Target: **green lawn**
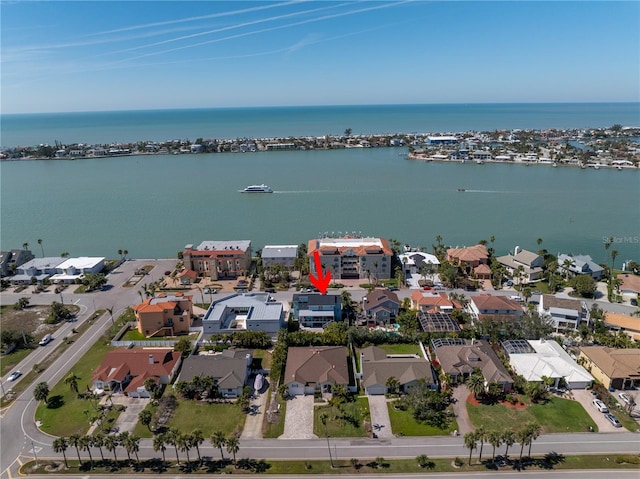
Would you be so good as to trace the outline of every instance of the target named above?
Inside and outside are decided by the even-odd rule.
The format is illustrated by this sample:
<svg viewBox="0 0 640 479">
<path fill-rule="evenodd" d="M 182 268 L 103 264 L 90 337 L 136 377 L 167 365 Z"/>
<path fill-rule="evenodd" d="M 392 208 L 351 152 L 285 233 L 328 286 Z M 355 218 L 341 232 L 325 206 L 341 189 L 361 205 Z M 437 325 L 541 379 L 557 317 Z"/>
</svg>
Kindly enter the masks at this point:
<svg viewBox="0 0 640 479">
<path fill-rule="evenodd" d="M 451 434 L 454 430 L 458 430 L 458 426 L 456 420 L 452 419 L 451 423 L 447 429 L 440 429 L 429 425 L 416 422 L 410 411 L 395 410 L 392 403 L 387 403 L 392 430 L 395 435 L 408 436 L 430 436 L 447 435 Z"/>
<path fill-rule="evenodd" d="M 376 346 L 384 350 L 389 354 L 417 354 L 421 355 L 420 349 L 418 344 L 382 344 Z"/>
<path fill-rule="evenodd" d="M 508 407 L 502 404 L 486 405 L 481 404 L 477 406 L 467 403 L 467 408 L 471 421 L 476 428 L 482 426 L 488 430 L 503 430 L 506 424 L 517 426 L 522 425 L 529 421 L 534 421 L 541 425 L 544 433 L 577 432 L 587 432 L 591 426 L 597 432 L 597 427 L 578 401 L 553 397 L 547 404 L 532 404 L 528 402 L 526 409 L 519 409 Z"/>
<path fill-rule="evenodd" d="M 278 418 L 278 422 L 272 424 L 268 423 L 266 417 L 265 418 L 263 424 L 263 438 L 277 438 L 284 433 L 284 427 L 286 411 L 286 401 L 283 400 L 279 394 L 276 400 L 278 405 L 280 406 Z M 273 394 L 277 394 L 272 390 L 269 391 L 270 396 L 267 400 L 267 408 L 268 408 Z"/>
<path fill-rule="evenodd" d="M 325 437 L 325 429 L 320 418 L 323 413 L 328 415 L 327 426 L 327 432 L 330 437 L 367 437 L 368 433 L 363 427 L 363 420 L 370 420 L 369 406 L 367 397 L 358 397 L 354 402 L 341 404 L 341 410 L 336 407 L 324 406 L 314 408 L 314 433 L 320 437 Z M 347 421 L 342 417 L 346 414 L 353 418 L 353 422 Z"/>
<path fill-rule="evenodd" d="M 25 358 L 28 356 L 33 349 L 16 349 L 11 353 L 7 355 L 0 355 L 0 374 L 3 378 L 7 374 L 17 365 Z M 23 375 L 28 371 L 22 371 Z M 9 382 L 6 386 L 9 386 Z"/>
<path fill-rule="evenodd" d="M 200 429 L 203 433 L 205 437 L 210 437 L 214 431 L 220 431 L 229 436 L 235 433 L 240 433 L 243 429 L 246 416 L 236 404 L 209 404 L 192 400 L 178 399 L 178 405 L 167 427 L 174 427 L 183 432 L 189 432 L 195 429 Z"/>
</svg>

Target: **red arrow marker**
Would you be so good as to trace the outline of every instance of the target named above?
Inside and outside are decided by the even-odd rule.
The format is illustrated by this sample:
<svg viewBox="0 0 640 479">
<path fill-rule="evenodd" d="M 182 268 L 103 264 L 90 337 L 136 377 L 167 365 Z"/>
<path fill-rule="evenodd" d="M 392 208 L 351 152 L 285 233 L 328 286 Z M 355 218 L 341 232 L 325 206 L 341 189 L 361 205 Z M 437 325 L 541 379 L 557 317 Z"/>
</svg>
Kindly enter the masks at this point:
<svg viewBox="0 0 640 479">
<path fill-rule="evenodd" d="M 331 271 L 329 270 L 326 271 L 326 275 L 323 275 L 322 266 L 319 255 L 319 251 L 315 250 L 314 255 L 315 269 L 317 274 L 317 278 L 310 273 L 309 276 L 311 283 L 319 290 L 321 294 L 326 294 L 327 288 L 330 282 L 331 278 Z"/>
</svg>

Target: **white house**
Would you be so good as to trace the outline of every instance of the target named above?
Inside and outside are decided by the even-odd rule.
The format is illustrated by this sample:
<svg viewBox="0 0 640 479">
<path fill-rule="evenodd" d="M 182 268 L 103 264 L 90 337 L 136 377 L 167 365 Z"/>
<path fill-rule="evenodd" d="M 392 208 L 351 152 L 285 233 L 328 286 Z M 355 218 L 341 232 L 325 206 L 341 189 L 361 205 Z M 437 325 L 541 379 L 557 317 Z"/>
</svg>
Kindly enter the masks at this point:
<svg viewBox="0 0 640 479">
<path fill-rule="evenodd" d="M 244 293 L 242 294 L 235 294 L 213 302 L 202 320 L 204 334 L 229 333 L 248 330 L 255 331 L 264 331 L 275 338 L 280 329 L 285 326 L 283 303 L 270 301 L 269 293 Z"/>
</svg>

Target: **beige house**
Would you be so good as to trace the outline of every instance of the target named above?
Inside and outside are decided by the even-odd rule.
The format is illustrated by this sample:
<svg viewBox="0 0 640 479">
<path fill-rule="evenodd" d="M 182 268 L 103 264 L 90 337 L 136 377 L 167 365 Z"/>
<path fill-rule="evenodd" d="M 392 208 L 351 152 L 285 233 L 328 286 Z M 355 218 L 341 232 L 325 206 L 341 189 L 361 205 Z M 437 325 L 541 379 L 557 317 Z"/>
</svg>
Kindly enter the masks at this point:
<svg viewBox="0 0 640 479">
<path fill-rule="evenodd" d="M 618 349 L 601 346 L 587 346 L 580 348 L 579 360 L 587 370 L 600 382 L 607 388 L 622 389 L 634 388 L 640 386 L 640 349 Z"/>
<path fill-rule="evenodd" d="M 290 395 L 302 395 L 313 394 L 317 391 L 330 392 L 333 386 L 340 384 L 348 387 L 350 381 L 347 362 L 347 349 L 343 346 L 325 346 L 321 347 L 290 347 L 288 351 L 284 382 Z"/>
<path fill-rule="evenodd" d="M 447 250 L 447 260 L 453 264 L 466 265 L 472 269 L 482 264 L 488 264 L 489 260 L 489 256 L 486 246 L 479 244 L 474 246 L 463 248 L 451 248 Z"/>
<path fill-rule="evenodd" d="M 198 277 L 208 277 L 213 280 L 232 279 L 245 275 L 250 268 L 252 259 L 251 256 L 251 242 L 247 240 L 241 240 L 239 241 L 205 241 L 195 247 L 192 244 L 186 245 L 183 251 L 183 261 L 185 269 L 195 271 Z"/>
<path fill-rule="evenodd" d="M 182 334 L 188 334 L 192 323 L 193 310 L 192 303 L 192 297 L 184 295 L 180 293 L 169 295 L 162 293 L 153 298 L 149 298 L 132 308 L 136 319 L 137 330 L 146 337 L 169 336 L 176 336 Z"/>
<path fill-rule="evenodd" d="M 605 314 L 604 321 L 605 325 L 611 330 L 624 332 L 633 340 L 640 341 L 640 317 L 635 317 L 618 313 L 606 312 Z"/>
</svg>

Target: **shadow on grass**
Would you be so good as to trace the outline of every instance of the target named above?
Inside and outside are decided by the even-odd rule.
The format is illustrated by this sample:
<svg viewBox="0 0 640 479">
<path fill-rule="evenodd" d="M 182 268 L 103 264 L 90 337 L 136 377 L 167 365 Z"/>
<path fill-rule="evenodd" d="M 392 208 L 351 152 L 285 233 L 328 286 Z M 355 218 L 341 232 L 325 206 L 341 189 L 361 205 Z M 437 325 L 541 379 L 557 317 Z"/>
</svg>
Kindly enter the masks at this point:
<svg viewBox="0 0 640 479">
<path fill-rule="evenodd" d="M 50 409 L 57 409 L 63 406 L 64 404 L 64 399 L 62 395 L 58 395 L 48 398 L 47 403 L 47 408 Z"/>
<path fill-rule="evenodd" d="M 536 458 L 524 457 L 521 459 L 511 459 L 500 456 L 496 456 L 495 459 L 484 460 L 483 463 L 487 469 L 495 470 L 499 470 L 503 468 L 509 468 L 520 471 L 525 469 L 528 467 L 536 467 L 542 469 L 553 469 L 555 465 L 565 462 L 565 456 L 561 454 L 551 451 L 541 458 Z"/>
</svg>

